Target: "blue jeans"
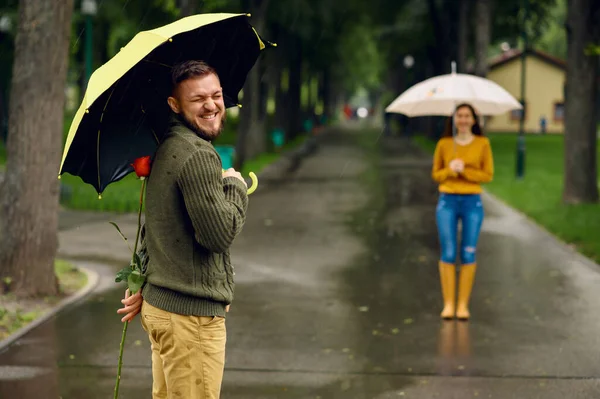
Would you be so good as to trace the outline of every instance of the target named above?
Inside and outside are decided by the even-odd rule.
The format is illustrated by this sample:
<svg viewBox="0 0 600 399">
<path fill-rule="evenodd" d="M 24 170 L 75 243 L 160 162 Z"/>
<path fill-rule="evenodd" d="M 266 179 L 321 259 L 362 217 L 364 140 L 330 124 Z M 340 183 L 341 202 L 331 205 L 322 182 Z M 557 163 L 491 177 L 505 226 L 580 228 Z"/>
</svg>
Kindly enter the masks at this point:
<svg viewBox="0 0 600 399">
<path fill-rule="evenodd" d="M 481 198 L 480 194 L 472 194 L 466 195 L 441 193 L 436 210 L 436 219 L 441 249 L 441 261 L 446 263 L 455 264 L 457 253 L 457 239 L 458 221 L 460 220 L 462 224 L 461 251 L 460 253 L 462 264 L 472 264 L 476 262 L 476 249 L 484 214 Z"/>
</svg>

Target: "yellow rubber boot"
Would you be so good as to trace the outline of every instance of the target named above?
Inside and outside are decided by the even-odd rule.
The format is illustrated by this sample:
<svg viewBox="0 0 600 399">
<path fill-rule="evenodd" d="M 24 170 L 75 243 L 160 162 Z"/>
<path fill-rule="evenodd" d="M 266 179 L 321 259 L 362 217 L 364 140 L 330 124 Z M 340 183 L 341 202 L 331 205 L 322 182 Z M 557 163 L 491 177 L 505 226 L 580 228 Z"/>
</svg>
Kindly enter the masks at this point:
<svg viewBox="0 0 600 399">
<path fill-rule="evenodd" d="M 441 313 L 441 317 L 444 319 L 451 319 L 455 317 L 456 301 L 456 269 L 455 265 L 439 261 L 439 265 L 440 279 L 444 303 L 444 307 Z"/>
<path fill-rule="evenodd" d="M 461 320 L 468 320 L 470 317 L 470 313 L 468 308 L 476 271 L 476 264 L 462 265 L 460 269 L 459 285 L 458 290 L 458 298 L 456 314 L 457 318 Z"/>
</svg>

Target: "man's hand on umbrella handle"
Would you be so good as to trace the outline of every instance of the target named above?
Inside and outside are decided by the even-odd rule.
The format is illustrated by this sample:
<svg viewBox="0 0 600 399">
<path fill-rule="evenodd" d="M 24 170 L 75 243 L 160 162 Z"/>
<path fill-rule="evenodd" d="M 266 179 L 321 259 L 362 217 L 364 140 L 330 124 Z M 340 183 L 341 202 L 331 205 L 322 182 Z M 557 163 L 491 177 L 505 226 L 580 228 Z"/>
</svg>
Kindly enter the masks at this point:
<svg viewBox="0 0 600 399">
<path fill-rule="evenodd" d="M 124 306 L 116 311 L 119 314 L 126 314 L 121 320 L 123 322 L 129 322 L 139 313 L 140 313 L 143 301 L 141 290 L 135 294 L 131 296 L 128 288 L 125 292 L 125 298 L 121 300 Z"/>
<path fill-rule="evenodd" d="M 223 178 L 230 177 L 234 177 L 238 179 L 243 182 L 246 187 L 247 187 L 247 183 L 246 182 L 243 178 L 240 172 L 237 171 L 233 168 L 229 168 L 223 172 Z"/>
<path fill-rule="evenodd" d="M 252 183 L 249 189 L 247 183 L 243 178 L 239 172 L 237 172 L 232 168 L 231 168 L 226 171 L 222 170 L 223 178 L 228 177 L 235 177 L 241 179 L 246 185 L 248 189 L 247 194 L 249 195 L 253 193 L 257 189 L 258 185 L 258 179 L 255 173 L 253 172 L 249 172 L 249 175 Z M 231 174 L 227 173 L 231 171 L 232 171 Z M 238 175 L 234 175 L 233 173 L 234 172 Z"/>
</svg>

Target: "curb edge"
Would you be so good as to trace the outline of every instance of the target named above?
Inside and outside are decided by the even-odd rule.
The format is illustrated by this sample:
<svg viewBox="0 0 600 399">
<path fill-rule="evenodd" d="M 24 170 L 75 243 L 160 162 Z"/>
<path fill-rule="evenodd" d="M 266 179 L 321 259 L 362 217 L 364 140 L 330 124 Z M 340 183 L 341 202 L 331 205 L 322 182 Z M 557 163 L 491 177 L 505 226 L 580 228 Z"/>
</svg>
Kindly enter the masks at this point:
<svg viewBox="0 0 600 399">
<path fill-rule="evenodd" d="M 41 316 L 25 326 L 19 329 L 3 340 L 0 341 L 0 353 L 4 351 L 16 341 L 32 330 L 36 328 L 69 306 L 81 300 L 93 291 L 97 286 L 100 280 L 99 274 L 93 270 L 77 265 L 79 270 L 86 274 L 88 282 L 85 286 L 73 294 L 65 298 L 58 303 Z"/>
</svg>

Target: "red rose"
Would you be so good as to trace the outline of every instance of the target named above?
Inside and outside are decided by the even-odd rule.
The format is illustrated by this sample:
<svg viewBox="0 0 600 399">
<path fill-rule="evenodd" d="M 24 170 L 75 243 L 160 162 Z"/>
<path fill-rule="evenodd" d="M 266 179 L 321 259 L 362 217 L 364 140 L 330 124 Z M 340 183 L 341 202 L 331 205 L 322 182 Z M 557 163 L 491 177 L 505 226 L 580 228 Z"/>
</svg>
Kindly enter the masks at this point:
<svg viewBox="0 0 600 399">
<path fill-rule="evenodd" d="M 131 166 L 133 167 L 135 172 L 138 177 L 143 178 L 147 177 L 150 175 L 151 165 L 151 157 L 149 156 L 145 156 L 143 157 L 137 158 Z"/>
</svg>

